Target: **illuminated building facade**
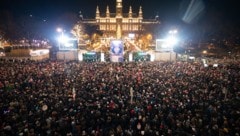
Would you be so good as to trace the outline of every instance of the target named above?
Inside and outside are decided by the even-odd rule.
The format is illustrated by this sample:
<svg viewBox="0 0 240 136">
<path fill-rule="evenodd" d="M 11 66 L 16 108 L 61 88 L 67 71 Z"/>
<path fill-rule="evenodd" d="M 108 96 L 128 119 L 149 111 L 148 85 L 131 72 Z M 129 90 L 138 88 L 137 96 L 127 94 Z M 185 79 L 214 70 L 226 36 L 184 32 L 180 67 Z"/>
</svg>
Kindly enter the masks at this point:
<svg viewBox="0 0 240 136">
<path fill-rule="evenodd" d="M 130 5 L 128 13 L 123 13 L 123 7 L 122 0 L 116 0 L 116 11 L 115 13 L 111 13 L 108 6 L 107 5 L 105 13 L 100 12 L 99 8 L 97 5 L 95 19 L 83 19 L 79 22 L 81 23 L 92 24 L 97 25 L 98 29 L 99 30 L 103 33 L 103 37 L 112 37 L 116 39 L 121 39 L 130 34 L 132 34 L 136 35 L 141 34 L 144 30 L 144 26 L 146 25 L 159 24 L 159 21 L 155 19 L 143 19 L 143 13 L 141 5 L 139 8 L 138 15 L 137 13 L 133 13 L 132 8 Z"/>
</svg>

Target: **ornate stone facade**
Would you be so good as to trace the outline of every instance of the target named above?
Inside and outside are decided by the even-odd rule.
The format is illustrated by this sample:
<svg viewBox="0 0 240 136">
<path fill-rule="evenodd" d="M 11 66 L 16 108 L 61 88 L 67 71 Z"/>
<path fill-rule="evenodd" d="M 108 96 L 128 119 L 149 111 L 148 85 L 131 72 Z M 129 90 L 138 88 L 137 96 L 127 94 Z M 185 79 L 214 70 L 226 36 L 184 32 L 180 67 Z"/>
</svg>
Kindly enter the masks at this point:
<svg viewBox="0 0 240 136">
<path fill-rule="evenodd" d="M 159 24 L 160 22 L 156 19 L 143 19 L 143 13 L 141 5 L 139 8 L 138 15 L 137 13 L 133 13 L 132 8 L 130 5 L 128 13 L 123 13 L 123 5 L 122 0 L 116 0 L 116 11 L 115 13 L 111 13 L 108 6 L 107 5 L 105 13 L 100 12 L 99 8 L 97 5 L 95 19 L 82 19 L 79 23 L 93 24 L 98 26 L 98 30 L 99 30 L 103 33 L 103 37 L 112 37 L 116 39 L 122 39 L 126 36 L 127 36 L 131 33 L 135 34 L 136 35 L 141 34 L 144 30 L 144 26 L 146 25 Z"/>
</svg>

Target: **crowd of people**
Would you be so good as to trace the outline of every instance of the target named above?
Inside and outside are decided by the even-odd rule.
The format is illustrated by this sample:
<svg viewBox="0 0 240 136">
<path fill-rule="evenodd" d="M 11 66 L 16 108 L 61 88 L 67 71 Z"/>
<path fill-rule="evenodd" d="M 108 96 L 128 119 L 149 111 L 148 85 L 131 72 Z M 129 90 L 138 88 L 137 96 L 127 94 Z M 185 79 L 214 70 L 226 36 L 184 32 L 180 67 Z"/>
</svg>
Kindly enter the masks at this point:
<svg viewBox="0 0 240 136">
<path fill-rule="evenodd" d="M 240 63 L 235 63 L 220 65 L 217 67 L 205 67 L 200 63 L 174 62 L 127 62 L 121 63 L 99 62 L 90 63 L 73 61 L 69 62 L 59 61 L 46 61 L 42 62 L 32 61 L 19 61 L 9 62 L 2 60 L 0 63 L 0 110 L 1 114 L 0 125 L 0 135 L 40 136 L 44 135 L 55 136 L 64 135 L 83 136 L 132 136 L 149 135 L 154 136 L 163 135 L 206 136 L 220 135 L 239 136 L 240 128 Z"/>
</svg>

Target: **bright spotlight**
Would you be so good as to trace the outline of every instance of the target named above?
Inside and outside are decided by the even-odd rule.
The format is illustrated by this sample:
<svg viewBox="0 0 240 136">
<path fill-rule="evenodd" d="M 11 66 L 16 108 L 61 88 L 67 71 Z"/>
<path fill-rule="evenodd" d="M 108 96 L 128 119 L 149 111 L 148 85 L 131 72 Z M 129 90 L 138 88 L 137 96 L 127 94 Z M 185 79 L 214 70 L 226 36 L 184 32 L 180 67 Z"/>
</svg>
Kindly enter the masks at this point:
<svg viewBox="0 0 240 136">
<path fill-rule="evenodd" d="M 57 28 L 56 31 L 59 32 L 63 32 L 63 29 L 61 28 Z"/>
<path fill-rule="evenodd" d="M 175 34 L 179 32 L 176 30 L 171 30 L 170 29 L 169 34 Z"/>
</svg>

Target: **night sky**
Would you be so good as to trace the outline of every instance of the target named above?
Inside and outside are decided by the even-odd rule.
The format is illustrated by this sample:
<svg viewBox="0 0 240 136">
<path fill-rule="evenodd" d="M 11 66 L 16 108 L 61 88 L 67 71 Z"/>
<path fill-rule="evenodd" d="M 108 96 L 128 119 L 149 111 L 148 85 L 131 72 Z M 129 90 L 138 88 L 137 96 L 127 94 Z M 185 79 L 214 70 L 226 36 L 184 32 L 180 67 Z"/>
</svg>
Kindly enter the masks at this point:
<svg viewBox="0 0 240 136">
<path fill-rule="evenodd" d="M 236 0 L 123 0 L 123 7 L 124 13 L 127 13 L 130 5 L 132 6 L 134 12 L 138 14 L 139 6 L 142 6 L 144 14 L 144 19 L 153 19 L 157 15 L 159 15 L 159 18 L 166 30 L 172 27 L 176 27 L 184 31 L 188 31 L 195 27 L 197 32 L 196 26 L 199 26 L 199 29 L 202 29 L 202 27 L 206 27 L 206 30 L 217 29 L 230 26 L 234 28 L 239 28 L 240 21 L 239 2 Z M 28 20 L 34 20 L 34 21 L 42 24 L 48 31 L 53 30 L 59 26 L 63 27 L 66 29 L 71 29 L 72 25 L 79 19 L 78 16 L 79 11 L 81 11 L 84 18 L 94 18 L 95 16 L 96 7 L 98 4 L 101 12 L 106 12 L 106 7 L 108 4 L 110 8 L 110 12 L 115 12 L 115 0 L 0 0 L 0 15 L 1 19 L 0 24 L 7 23 L 3 21 L 10 18 L 10 22 L 14 22 L 16 24 L 23 22 L 27 24 Z M 211 28 L 211 26 L 215 27 L 217 28 Z"/>
</svg>

